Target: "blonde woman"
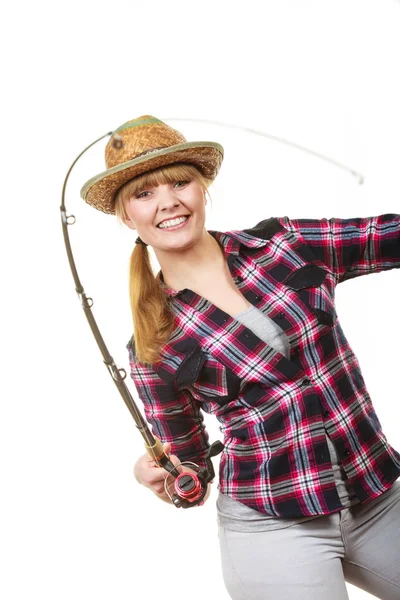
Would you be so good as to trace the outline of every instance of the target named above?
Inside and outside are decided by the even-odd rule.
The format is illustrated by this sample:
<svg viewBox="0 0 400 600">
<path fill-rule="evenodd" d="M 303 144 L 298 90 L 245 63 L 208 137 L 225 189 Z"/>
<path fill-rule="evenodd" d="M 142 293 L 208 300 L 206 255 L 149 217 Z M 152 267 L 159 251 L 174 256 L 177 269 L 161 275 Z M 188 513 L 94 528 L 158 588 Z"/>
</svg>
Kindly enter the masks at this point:
<svg viewBox="0 0 400 600">
<path fill-rule="evenodd" d="M 175 464 L 190 460 L 202 467 L 209 443 L 201 411 L 217 416 L 226 445 L 220 459 L 217 510 L 222 570 L 226 587 L 233 600 L 321 600 L 347 600 L 346 580 L 383 600 L 400 599 L 400 454 L 387 441 L 369 395 L 357 359 L 346 338 L 335 309 L 335 285 L 351 278 L 400 267 L 400 214 L 387 214 L 371 217 L 304 219 L 272 216 L 247 229 L 223 232 L 205 229 L 207 193 L 223 162 L 223 146 L 214 142 L 187 142 L 182 134 L 149 114 L 120 125 L 113 133 L 106 147 L 106 170 L 86 182 L 80 194 L 94 208 L 116 216 L 138 235 L 130 260 L 130 297 L 134 333 L 128 344 L 131 374 L 148 420 Z M 163 488 L 167 472 L 156 466 L 146 453 L 134 465 L 135 478 L 166 502 L 170 501 Z M 154 276 L 147 247 L 152 248 L 162 269 Z"/>
</svg>

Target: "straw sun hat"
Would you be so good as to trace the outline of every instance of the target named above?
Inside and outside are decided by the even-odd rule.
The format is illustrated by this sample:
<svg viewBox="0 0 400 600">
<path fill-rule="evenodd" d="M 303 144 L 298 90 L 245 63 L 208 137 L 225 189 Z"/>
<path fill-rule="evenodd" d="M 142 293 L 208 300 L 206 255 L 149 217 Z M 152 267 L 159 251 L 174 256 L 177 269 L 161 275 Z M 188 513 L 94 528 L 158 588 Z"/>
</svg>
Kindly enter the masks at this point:
<svg viewBox="0 0 400 600">
<path fill-rule="evenodd" d="M 204 141 L 188 142 L 182 134 L 162 121 L 150 115 L 145 115 L 128 121 L 117 128 L 112 134 L 105 148 L 105 161 L 107 169 L 87 181 L 81 189 L 80 194 L 85 201 L 96 209 L 109 214 L 115 214 L 114 202 L 117 191 L 132 178 L 159 167 L 178 162 L 186 162 L 195 164 L 204 175 L 212 180 L 216 177 L 223 160 L 224 150 L 220 143 Z"/>
</svg>

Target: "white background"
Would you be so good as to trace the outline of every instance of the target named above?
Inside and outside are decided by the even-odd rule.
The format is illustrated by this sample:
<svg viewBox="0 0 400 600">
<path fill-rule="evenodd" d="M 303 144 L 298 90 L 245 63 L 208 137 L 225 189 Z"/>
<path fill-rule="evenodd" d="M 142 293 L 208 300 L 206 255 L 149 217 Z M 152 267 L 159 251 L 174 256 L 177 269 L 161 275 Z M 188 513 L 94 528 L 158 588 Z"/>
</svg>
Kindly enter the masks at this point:
<svg viewBox="0 0 400 600">
<path fill-rule="evenodd" d="M 144 451 L 141 437 L 108 372 L 77 297 L 64 246 L 59 208 L 63 181 L 70 164 L 87 145 L 131 118 L 150 113 L 181 131 L 188 140 L 216 140 L 226 148 L 223 166 L 210 192 L 206 228 L 220 230 L 243 229 L 271 216 L 308 217 L 348 217 L 400 212 L 399 160 L 400 156 L 400 4 L 394 0 L 379 0 L 203 2 L 70 2 L 57 6 L 51 2 L 20 3 L 8 10 L 1 42 L 3 63 L 1 255 L 2 259 L 1 498 L 1 563 L 0 596 L 5 599 L 132 599 L 141 594 L 169 599 L 188 593 L 193 600 L 209 598 L 229 599 L 221 573 L 216 518 L 217 486 L 204 507 L 184 511 L 163 503 L 133 479 L 133 464 Z M 85 205 L 78 192 L 85 180 L 104 170 L 104 139 L 86 152 L 72 172 L 67 188 L 66 207 L 78 220 L 69 230 L 80 279 L 87 294 L 94 299 L 93 313 L 116 365 L 128 369 L 127 343 L 132 331 L 128 299 L 128 261 L 136 233 L 118 226 L 116 220 Z M 336 306 L 343 329 L 359 360 L 371 397 L 389 443 L 399 451 L 399 316 L 400 271 L 396 269 L 348 281 L 336 288 Z M 205 119 L 254 128 L 326 156 L 365 176 L 363 185 L 348 171 L 283 142 L 224 127 L 174 119 Z M 210 441 L 221 437 L 216 421 L 205 415 Z M 348 583 L 351 600 L 373 597 Z M 131 393 L 139 402 L 132 380 L 128 380 Z"/>
</svg>

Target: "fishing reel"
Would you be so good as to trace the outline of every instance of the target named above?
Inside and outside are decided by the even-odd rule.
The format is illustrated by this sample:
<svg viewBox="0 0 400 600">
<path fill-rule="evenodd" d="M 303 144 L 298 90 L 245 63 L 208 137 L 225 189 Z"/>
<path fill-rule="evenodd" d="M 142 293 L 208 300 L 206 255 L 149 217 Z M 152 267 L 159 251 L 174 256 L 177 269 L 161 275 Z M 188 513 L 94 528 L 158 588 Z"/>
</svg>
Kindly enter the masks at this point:
<svg viewBox="0 0 400 600">
<path fill-rule="evenodd" d="M 197 468 L 196 473 L 188 472 L 179 472 L 176 467 L 169 458 L 165 454 L 157 461 L 161 466 L 167 470 L 169 474 L 165 481 L 165 490 L 174 505 L 178 508 L 188 508 L 202 504 L 202 501 L 206 494 L 208 487 L 208 483 L 215 478 L 215 472 L 211 458 L 219 454 L 224 449 L 224 444 L 218 440 L 210 446 L 205 457 L 206 467 L 200 467 L 190 461 L 179 463 L 180 466 L 191 465 Z M 174 478 L 172 486 L 172 493 L 168 492 L 169 477 Z"/>
</svg>

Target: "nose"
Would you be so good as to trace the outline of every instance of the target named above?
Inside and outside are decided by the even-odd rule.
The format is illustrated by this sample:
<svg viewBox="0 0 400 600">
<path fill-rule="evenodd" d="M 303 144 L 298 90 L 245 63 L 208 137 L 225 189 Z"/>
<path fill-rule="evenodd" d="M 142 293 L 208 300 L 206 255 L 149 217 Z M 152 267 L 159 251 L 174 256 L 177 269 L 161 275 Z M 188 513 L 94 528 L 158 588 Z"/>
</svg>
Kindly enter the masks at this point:
<svg viewBox="0 0 400 600">
<path fill-rule="evenodd" d="M 163 186 L 159 185 L 158 191 L 159 209 L 165 209 L 172 208 L 180 204 L 176 196 L 175 191 L 167 186 Z"/>
</svg>

